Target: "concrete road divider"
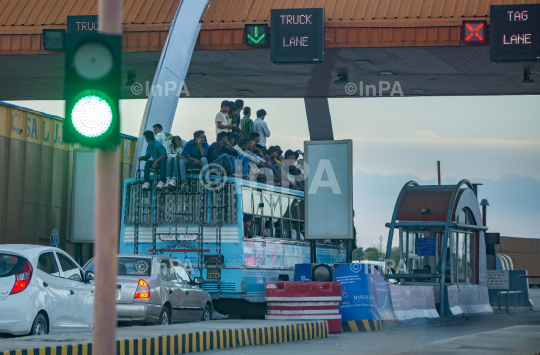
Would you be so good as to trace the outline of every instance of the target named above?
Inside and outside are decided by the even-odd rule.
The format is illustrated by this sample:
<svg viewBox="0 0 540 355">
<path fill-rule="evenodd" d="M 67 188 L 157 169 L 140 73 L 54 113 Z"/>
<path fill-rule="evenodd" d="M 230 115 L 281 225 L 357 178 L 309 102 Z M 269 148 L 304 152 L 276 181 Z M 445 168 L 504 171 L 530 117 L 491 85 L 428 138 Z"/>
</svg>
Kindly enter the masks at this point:
<svg viewBox="0 0 540 355">
<path fill-rule="evenodd" d="M 211 350 L 309 340 L 328 338 L 329 334 L 329 327 L 326 321 L 257 321 L 259 326 L 242 328 L 242 324 L 254 324 L 249 321 L 219 321 L 199 323 L 195 323 L 167 326 L 118 328 L 118 336 L 133 334 L 132 337 L 117 340 L 117 355 L 150 355 L 183 354 Z M 92 332 L 85 332 L 9 339 L 3 339 L 0 343 L 0 355 L 92 355 L 92 343 L 83 340 L 92 340 Z M 179 334 L 159 335 L 175 329 L 184 329 L 183 333 Z M 144 333 L 146 337 L 136 337 Z M 200 331 L 192 330 L 199 327 Z M 74 344 L 65 344 L 72 341 Z"/>
<path fill-rule="evenodd" d="M 352 321 L 342 321 L 343 332 L 364 332 L 379 331 L 384 330 L 383 325 L 383 321 L 375 320 L 356 320 Z"/>
<path fill-rule="evenodd" d="M 265 318 L 271 320 L 325 320 L 328 324 L 330 333 L 341 333 L 342 329 L 341 322 L 342 317 L 339 311 L 339 302 L 341 299 L 341 286 L 339 282 L 303 282 L 293 281 L 291 282 L 267 282 L 265 288 L 265 298 L 268 303 L 268 313 Z"/>
</svg>

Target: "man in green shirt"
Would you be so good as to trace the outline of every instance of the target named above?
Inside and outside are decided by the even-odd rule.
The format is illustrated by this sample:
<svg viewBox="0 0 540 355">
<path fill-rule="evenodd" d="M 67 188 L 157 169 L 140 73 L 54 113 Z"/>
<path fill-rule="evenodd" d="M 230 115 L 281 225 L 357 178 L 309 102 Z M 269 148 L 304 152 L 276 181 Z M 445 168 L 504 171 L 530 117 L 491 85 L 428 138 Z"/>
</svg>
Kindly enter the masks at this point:
<svg viewBox="0 0 540 355">
<path fill-rule="evenodd" d="M 251 111 L 250 107 L 245 107 L 243 111 L 244 115 L 244 116 L 241 120 L 241 137 L 244 138 L 249 138 L 250 135 L 253 131 L 253 122 L 251 118 L 250 119 Z"/>
</svg>

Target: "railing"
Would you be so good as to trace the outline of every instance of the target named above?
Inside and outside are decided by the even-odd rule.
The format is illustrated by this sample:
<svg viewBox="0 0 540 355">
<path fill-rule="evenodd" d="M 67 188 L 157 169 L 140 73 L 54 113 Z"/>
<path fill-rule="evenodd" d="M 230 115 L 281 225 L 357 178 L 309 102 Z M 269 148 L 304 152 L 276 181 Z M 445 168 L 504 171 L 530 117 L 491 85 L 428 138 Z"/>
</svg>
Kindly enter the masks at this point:
<svg viewBox="0 0 540 355">
<path fill-rule="evenodd" d="M 509 296 L 511 295 L 513 299 L 513 308 L 516 308 L 516 301 L 517 295 L 521 295 L 520 300 L 520 305 L 522 308 L 523 304 L 523 292 L 521 291 L 499 291 L 498 296 L 498 309 L 501 310 L 501 296 L 505 296 L 505 305 L 506 313 L 509 314 Z"/>
</svg>

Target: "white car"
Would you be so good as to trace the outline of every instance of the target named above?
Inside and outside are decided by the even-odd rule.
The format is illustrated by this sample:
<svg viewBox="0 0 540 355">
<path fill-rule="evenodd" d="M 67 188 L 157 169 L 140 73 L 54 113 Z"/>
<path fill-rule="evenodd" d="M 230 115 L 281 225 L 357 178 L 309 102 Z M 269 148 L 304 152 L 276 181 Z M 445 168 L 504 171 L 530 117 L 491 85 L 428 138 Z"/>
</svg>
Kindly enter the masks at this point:
<svg viewBox="0 0 540 355">
<path fill-rule="evenodd" d="M 66 253 L 58 248 L 33 245 L 0 245 L 0 333 L 6 333 L 14 335 L 37 335 L 73 331 L 92 330 L 93 324 L 94 287 L 90 282 L 91 276 L 85 274 L 80 266 Z"/>
</svg>

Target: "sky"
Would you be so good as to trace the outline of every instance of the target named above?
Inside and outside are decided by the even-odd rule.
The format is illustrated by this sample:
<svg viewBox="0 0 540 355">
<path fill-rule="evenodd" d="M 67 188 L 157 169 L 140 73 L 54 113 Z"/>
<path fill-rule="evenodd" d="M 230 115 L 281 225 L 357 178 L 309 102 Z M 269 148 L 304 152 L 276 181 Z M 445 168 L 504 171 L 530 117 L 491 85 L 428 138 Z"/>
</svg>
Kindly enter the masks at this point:
<svg viewBox="0 0 540 355">
<path fill-rule="evenodd" d="M 415 180 L 422 184 L 435 184 L 437 176 L 437 160 L 441 161 L 442 184 L 451 184 L 465 178 L 483 184 L 479 191 L 479 198 L 488 198 L 490 205 L 488 209 L 488 226 L 491 232 L 499 232 L 505 236 L 540 238 L 540 146 L 540 98 L 536 96 L 508 96 L 460 97 L 374 97 L 329 99 L 334 135 L 334 139 L 353 139 L 354 196 L 355 222 L 360 237 L 358 243 L 365 248 L 375 245 L 380 235 L 386 240 L 388 231 L 384 224 L 389 222 L 399 190 L 409 180 Z M 310 139 L 303 99 L 258 99 L 244 98 L 245 104 L 255 111 L 263 107 L 267 112 L 266 121 L 271 132 L 268 145 L 279 145 L 284 149 L 303 150 L 303 142 Z M 191 139 L 194 130 L 205 129 L 209 142 L 215 141 L 214 119 L 222 99 L 180 98 L 171 132 L 187 140 Z M 121 133 L 137 136 L 147 100 L 122 100 L 120 105 L 121 115 Z M 11 103 L 62 117 L 64 109 L 63 101 L 19 101 Z"/>
</svg>

